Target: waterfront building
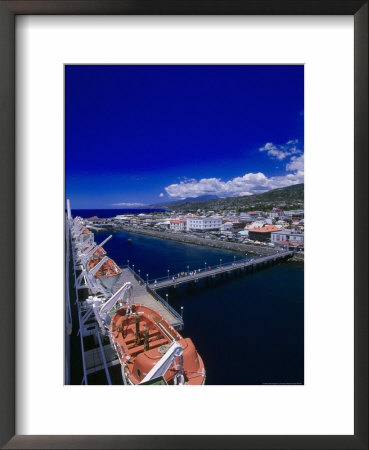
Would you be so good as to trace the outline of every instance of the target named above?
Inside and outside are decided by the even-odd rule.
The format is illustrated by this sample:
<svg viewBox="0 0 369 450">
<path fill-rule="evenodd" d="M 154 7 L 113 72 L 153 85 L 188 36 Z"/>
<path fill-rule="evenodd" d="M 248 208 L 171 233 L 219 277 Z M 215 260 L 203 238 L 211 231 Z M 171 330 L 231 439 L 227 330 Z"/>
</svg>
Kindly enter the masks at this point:
<svg viewBox="0 0 369 450">
<path fill-rule="evenodd" d="M 215 229 L 220 229 L 222 225 L 222 218 L 217 216 L 207 217 L 187 216 L 186 222 L 186 230 L 189 231 L 193 230 L 195 231 Z"/>
<path fill-rule="evenodd" d="M 123 224 L 129 224 L 131 218 L 129 216 L 121 215 L 117 215 L 114 219 L 114 221 Z"/>
<path fill-rule="evenodd" d="M 92 216 L 94 217 L 87 218 L 86 221 L 87 224 L 94 225 L 94 224 L 99 225 L 103 224 L 107 222 L 107 219 L 105 218 L 100 218 L 96 216 Z"/>
<path fill-rule="evenodd" d="M 271 232 L 271 241 L 275 246 L 283 248 L 288 248 L 292 247 L 294 248 L 303 249 L 304 245 L 304 233 L 298 233 L 288 230 L 279 230 L 281 231 Z"/>
<path fill-rule="evenodd" d="M 261 227 L 259 227 L 249 228 L 249 238 L 253 240 L 256 240 L 260 242 L 266 242 L 271 240 L 271 233 L 274 232 L 281 230 L 279 228 L 273 225 L 265 225 Z"/>
<path fill-rule="evenodd" d="M 221 230 L 223 231 L 232 230 L 233 226 L 233 223 L 231 222 L 226 222 L 221 225 Z"/>
<path fill-rule="evenodd" d="M 155 222 L 154 220 L 150 218 L 151 219 L 145 219 L 140 223 L 144 226 L 149 227 L 147 226 L 152 226 Z"/>
<path fill-rule="evenodd" d="M 141 213 L 136 216 L 136 220 L 137 224 L 147 224 L 152 222 L 152 216 L 151 214 L 147 214 Z"/>
<path fill-rule="evenodd" d="M 245 224 L 239 221 L 233 221 L 233 230 L 235 230 L 235 231 L 244 229 Z"/>
<path fill-rule="evenodd" d="M 186 219 L 174 219 L 170 220 L 170 228 L 171 230 L 180 231 L 184 231 L 186 228 L 186 223 L 187 223 Z"/>
<path fill-rule="evenodd" d="M 244 237 L 248 237 L 249 235 L 249 231 L 246 229 L 243 230 L 238 232 L 239 235 Z"/>
<path fill-rule="evenodd" d="M 161 221 L 156 224 L 155 227 L 161 227 L 159 228 L 169 229 L 170 227 L 170 220 L 163 220 L 165 221 Z"/>
</svg>

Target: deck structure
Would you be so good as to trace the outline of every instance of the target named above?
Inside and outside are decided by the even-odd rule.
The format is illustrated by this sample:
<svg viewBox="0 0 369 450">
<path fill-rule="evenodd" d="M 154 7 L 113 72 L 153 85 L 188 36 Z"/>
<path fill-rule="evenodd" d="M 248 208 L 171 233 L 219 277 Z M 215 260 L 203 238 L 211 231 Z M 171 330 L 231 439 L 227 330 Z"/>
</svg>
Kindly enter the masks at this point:
<svg viewBox="0 0 369 450">
<path fill-rule="evenodd" d="M 161 315 L 162 315 L 167 322 L 175 328 L 181 329 L 183 326 L 183 319 L 173 308 L 149 286 L 129 267 L 124 267 L 120 276 L 112 288 L 112 292 L 114 293 L 128 281 L 133 285 L 133 299 L 134 303 L 142 304 L 156 311 Z"/>
<path fill-rule="evenodd" d="M 180 284 L 196 281 L 203 278 L 212 277 L 221 274 L 235 271 L 259 268 L 279 261 L 286 260 L 292 257 L 295 251 L 285 251 L 271 255 L 250 259 L 245 259 L 235 262 L 217 265 L 216 267 L 209 269 L 202 269 L 198 271 L 194 271 L 180 277 L 166 277 L 154 280 L 149 280 L 147 284 L 148 288 L 154 291 L 160 289 L 176 286 Z"/>
</svg>

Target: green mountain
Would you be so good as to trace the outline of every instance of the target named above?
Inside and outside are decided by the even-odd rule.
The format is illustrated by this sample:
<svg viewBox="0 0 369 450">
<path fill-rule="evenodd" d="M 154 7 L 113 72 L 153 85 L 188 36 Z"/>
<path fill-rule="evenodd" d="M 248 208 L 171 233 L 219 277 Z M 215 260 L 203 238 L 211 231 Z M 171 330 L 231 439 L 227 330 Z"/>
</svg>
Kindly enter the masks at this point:
<svg viewBox="0 0 369 450">
<path fill-rule="evenodd" d="M 215 195 L 203 195 L 196 198 L 194 197 L 189 197 L 185 199 L 181 200 L 174 200 L 163 202 L 148 205 L 148 208 L 159 208 L 170 209 L 173 204 L 177 205 L 185 203 L 193 202 L 194 201 L 199 202 L 218 199 L 219 197 Z"/>
<path fill-rule="evenodd" d="M 304 183 L 282 188 L 274 189 L 263 193 L 246 196 L 221 198 L 212 200 L 202 201 L 183 201 L 179 203 L 173 203 L 167 206 L 169 209 L 174 211 L 193 212 L 199 210 L 210 211 L 225 210 L 248 211 L 256 210 L 267 211 L 275 207 L 281 207 L 286 210 L 291 209 L 304 209 Z"/>
</svg>

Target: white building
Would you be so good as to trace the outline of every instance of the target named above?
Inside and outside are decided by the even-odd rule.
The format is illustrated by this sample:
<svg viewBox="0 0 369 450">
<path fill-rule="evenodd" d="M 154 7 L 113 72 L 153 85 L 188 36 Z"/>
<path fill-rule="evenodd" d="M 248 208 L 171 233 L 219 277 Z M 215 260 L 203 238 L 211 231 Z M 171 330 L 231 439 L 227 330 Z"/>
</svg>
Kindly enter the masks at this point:
<svg viewBox="0 0 369 450">
<path fill-rule="evenodd" d="M 303 247 L 304 245 L 304 234 L 302 233 L 295 233 L 291 231 L 287 230 L 283 230 L 279 231 L 273 232 L 271 234 L 271 243 L 272 243 L 277 246 L 286 246 Z"/>
<path fill-rule="evenodd" d="M 280 218 L 284 217 L 284 211 L 279 208 L 273 208 L 272 211 L 269 212 L 269 217 L 273 219 Z"/>
<path fill-rule="evenodd" d="M 120 223 L 128 224 L 130 223 L 132 218 L 130 216 L 118 215 L 113 219 L 116 221 Z"/>
<path fill-rule="evenodd" d="M 222 217 L 213 216 L 211 217 L 187 217 L 186 230 L 188 231 L 192 230 L 196 231 L 197 230 L 201 230 L 220 229 L 222 225 Z"/>
<path fill-rule="evenodd" d="M 254 219 L 253 215 L 247 214 L 249 213 L 245 213 L 241 212 L 239 216 L 241 221 L 246 222 L 252 222 Z"/>
<path fill-rule="evenodd" d="M 249 231 L 246 229 L 243 230 L 238 232 L 239 235 L 244 237 L 248 237 L 249 235 Z"/>
<path fill-rule="evenodd" d="M 302 209 L 298 209 L 300 210 L 294 210 L 286 211 L 284 212 L 284 216 L 291 219 L 294 218 L 299 219 L 303 219 L 304 217 L 304 210 Z"/>
<path fill-rule="evenodd" d="M 170 220 L 163 220 L 165 221 L 161 221 L 156 224 L 155 227 L 161 227 L 159 228 L 169 229 L 170 227 Z"/>
<path fill-rule="evenodd" d="M 226 222 L 221 225 L 221 230 L 223 231 L 227 231 L 228 229 L 228 231 L 233 229 L 233 223 L 231 222 Z"/>
<path fill-rule="evenodd" d="M 174 219 L 170 220 L 170 228 L 171 230 L 180 231 L 184 231 L 186 228 L 186 223 L 187 223 L 186 219 Z"/>
</svg>

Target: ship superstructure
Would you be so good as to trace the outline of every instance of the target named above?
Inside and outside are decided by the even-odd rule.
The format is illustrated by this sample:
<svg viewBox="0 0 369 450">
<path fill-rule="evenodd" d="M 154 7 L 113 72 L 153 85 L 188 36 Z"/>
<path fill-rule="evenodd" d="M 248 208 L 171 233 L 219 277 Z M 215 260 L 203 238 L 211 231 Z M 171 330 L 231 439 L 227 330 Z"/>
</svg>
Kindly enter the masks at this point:
<svg viewBox="0 0 369 450">
<path fill-rule="evenodd" d="M 95 241 L 94 236 L 81 217 L 72 218 L 69 201 L 67 201 L 66 236 L 66 276 L 69 277 L 69 257 L 72 265 L 71 276 L 74 287 L 72 296 L 70 286 L 66 291 L 66 326 L 67 346 L 71 332 L 71 298 L 75 296 L 78 318 L 78 333 L 82 355 L 82 384 L 203 384 L 205 380 L 205 370 L 202 360 L 190 339 L 184 339 L 175 328 L 180 328 L 184 325 L 182 317 L 149 288 L 139 276 L 129 267 L 119 267 L 107 254 L 103 247 L 112 237 L 111 235 L 98 245 Z M 66 354 L 66 385 L 69 380 L 69 354 L 67 349 Z M 155 305 L 155 309 L 148 307 L 147 302 Z M 124 328 L 123 333 L 119 331 Z"/>
</svg>

